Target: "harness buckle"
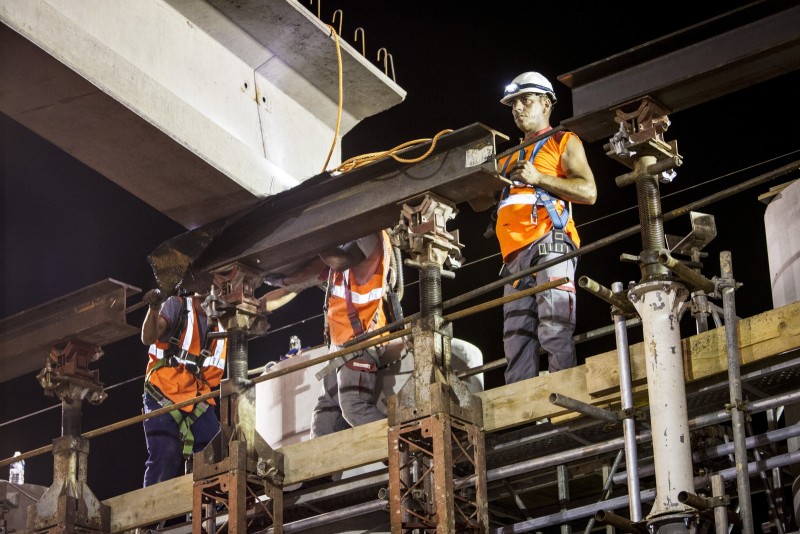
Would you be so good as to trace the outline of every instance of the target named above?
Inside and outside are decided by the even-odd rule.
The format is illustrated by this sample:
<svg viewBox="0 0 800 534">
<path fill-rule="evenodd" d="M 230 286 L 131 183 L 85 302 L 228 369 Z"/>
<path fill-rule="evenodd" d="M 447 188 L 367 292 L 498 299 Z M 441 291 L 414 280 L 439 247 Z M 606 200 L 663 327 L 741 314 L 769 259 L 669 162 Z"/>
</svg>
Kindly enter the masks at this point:
<svg viewBox="0 0 800 534">
<path fill-rule="evenodd" d="M 554 253 L 559 254 L 567 254 L 569 251 L 569 246 L 565 239 L 565 234 L 562 232 L 553 230 L 553 242 L 541 243 L 538 244 L 538 252 L 540 256 Z"/>
</svg>

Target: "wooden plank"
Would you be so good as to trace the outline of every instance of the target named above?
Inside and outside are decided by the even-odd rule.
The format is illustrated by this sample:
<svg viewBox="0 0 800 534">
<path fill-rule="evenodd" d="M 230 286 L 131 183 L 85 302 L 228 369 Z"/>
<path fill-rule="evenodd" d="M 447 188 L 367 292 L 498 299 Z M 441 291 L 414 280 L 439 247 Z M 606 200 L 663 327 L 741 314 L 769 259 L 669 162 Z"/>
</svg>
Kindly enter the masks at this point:
<svg viewBox="0 0 800 534">
<path fill-rule="evenodd" d="M 741 362 L 746 365 L 800 346 L 800 301 L 739 321 L 738 327 L 740 340 Z M 684 339 L 682 345 L 686 381 L 690 382 L 728 371 L 724 326 Z M 586 359 L 588 393 L 594 398 L 618 393 L 619 381 L 618 357 L 616 351 L 609 351 Z M 646 382 L 646 374 L 643 343 L 630 346 L 632 380 L 635 386 Z"/>
<path fill-rule="evenodd" d="M 483 403 L 484 428 L 487 433 L 515 426 L 527 424 L 546 417 L 553 417 L 566 411 L 562 408 L 554 405 L 548 400 L 551 393 L 561 393 L 586 402 L 590 399 L 581 393 L 586 391 L 586 368 L 583 365 L 576 367 L 503 386 L 480 393 Z"/>
<path fill-rule="evenodd" d="M 188 474 L 160 483 L 111 498 L 102 502 L 111 508 L 111 532 L 123 532 L 140 526 L 158 522 L 185 513 L 191 512 L 192 506 L 193 476 Z"/>
<path fill-rule="evenodd" d="M 285 485 L 291 484 L 339 472 L 388 459 L 387 419 L 383 419 L 364 425 L 306 441 L 297 443 L 278 449 L 284 455 Z"/>
<path fill-rule="evenodd" d="M 483 401 L 484 429 L 486 433 L 530 423 L 543 418 L 576 417 L 548 401 L 550 393 L 561 393 L 577 400 L 602 406 L 618 402 L 619 392 L 617 354 L 613 351 L 589 358 L 586 364 L 570 369 L 503 386 L 477 394 Z M 384 460 L 388 458 L 387 423 L 385 419 L 362 426 L 280 448 L 285 460 L 285 481 L 287 485 Z M 118 532 L 191 511 L 192 476 L 185 476 L 106 500 L 105 504 L 111 506 L 112 532 Z M 800 346 L 800 302 L 739 321 L 742 360 L 745 365 L 765 360 Z M 724 328 L 719 328 L 683 340 L 687 382 L 697 381 L 727 371 Z M 646 381 L 642 343 L 630 347 L 634 380 L 641 385 L 637 389 L 637 399 L 642 400 L 646 391 Z"/>
</svg>

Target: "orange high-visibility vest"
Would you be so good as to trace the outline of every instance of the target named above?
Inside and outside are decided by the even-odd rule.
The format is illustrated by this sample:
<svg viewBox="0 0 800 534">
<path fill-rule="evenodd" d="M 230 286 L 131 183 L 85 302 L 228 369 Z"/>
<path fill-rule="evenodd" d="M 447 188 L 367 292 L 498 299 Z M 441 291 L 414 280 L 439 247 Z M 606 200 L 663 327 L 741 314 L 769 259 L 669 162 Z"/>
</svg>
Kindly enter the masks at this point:
<svg viewBox="0 0 800 534">
<path fill-rule="evenodd" d="M 182 331 L 175 334 L 180 337 L 175 347 L 176 351 L 170 364 L 166 365 L 164 359 L 168 357 L 169 342 L 157 341 L 150 346 L 147 373 L 150 383 L 154 385 L 168 398 L 174 403 L 179 403 L 197 396 L 206 394 L 219 385 L 224 373 L 227 347 L 225 338 L 215 338 L 209 343 L 206 355 L 202 354 L 203 349 L 197 310 L 198 302 L 193 298 L 189 297 L 182 300 L 188 311 Z M 224 331 L 223 327 L 218 324 L 207 331 Z M 198 375 L 185 366 L 197 364 Z M 193 406 L 189 405 L 181 409 L 188 412 L 193 411 Z M 211 404 L 215 404 L 215 399 L 211 398 L 206 401 Z"/>
<path fill-rule="evenodd" d="M 356 311 L 363 333 L 386 325 L 386 318 L 382 304 L 391 255 L 391 245 L 386 231 L 381 231 L 381 245 L 376 247 L 369 259 L 374 259 L 374 255 L 378 253 L 382 256 L 377 268 L 367 281 L 361 284 L 356 281 L 350 268 L 340 273 L 334 272 L 331 277 L 332 286 L 329 293 L 327 317 L 331 343 L 335 345 L 341 345 L 358 335 L 349 319 L 347 302 L 348 294 Z"/>
<path fill-rule="evenodd" d="M 498 205 L 495 230 L 504 261 L 514 252 L 525 247 L 547 234 L 553 225 L 546 209 L 532 186 L 508 186 Z M 542 173 L 564 178 L 566 174 L 560 164 L 561 156 L 569 139 L 577 136 L 571 132 L 564 132 L 557 141 L 554 135 L 548 138 L 534 158 L 533 164 Z M 535 143 L 524 148 L 521 153 L 512 154 L 498 161 L 498 168 L 503 169 L 510 157 L 514 159 L 510 163 L 524 158 L 529 159 L 534 149 Z M 564 229 L 578 248 L 580 239 L 571 214 Z M 563 200 L 553 199 L 556 210 L 561 214 L 567 206 Z"/>
</svg>

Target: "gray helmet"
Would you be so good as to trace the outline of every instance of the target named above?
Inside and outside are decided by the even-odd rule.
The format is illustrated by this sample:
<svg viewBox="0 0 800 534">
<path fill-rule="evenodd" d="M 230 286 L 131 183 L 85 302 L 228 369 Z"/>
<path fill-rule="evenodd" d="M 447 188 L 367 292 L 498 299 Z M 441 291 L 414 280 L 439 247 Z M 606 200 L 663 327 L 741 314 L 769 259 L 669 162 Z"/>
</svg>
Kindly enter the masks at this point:
<svg viewBox="0 0 800 534">
<path fill-rule="evenodd" d="M 511 101 L 521 94 L 532 93 L 547 94 L 552 103 L 556 103 L 556 97 L 552 85 L 547 78 L 537 72 L 526 72 L 517 76 L 510 84 L 505 87 L 504 95 L 500 102 L 506 105 L 511 105 Z"/>
</svg>

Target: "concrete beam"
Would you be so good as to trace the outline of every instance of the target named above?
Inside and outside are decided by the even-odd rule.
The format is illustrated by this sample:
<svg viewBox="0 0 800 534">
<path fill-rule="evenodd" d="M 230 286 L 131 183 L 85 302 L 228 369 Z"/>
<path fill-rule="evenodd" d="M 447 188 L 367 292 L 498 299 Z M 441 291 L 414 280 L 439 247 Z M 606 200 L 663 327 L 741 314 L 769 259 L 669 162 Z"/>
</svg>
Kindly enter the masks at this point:
<svg viewBox="0 0 800 534">
<path fill-rule="evenodd" d="M 340 163 L 339 141 L 358 121 L 403 101 L 406 92 L 341 39 L 340 43 L 344 83 L 342 119 L 337 132 L 339 66 L 331 31 L 295 0 L 194 1 L 178 0 L 143 0 L 139 2 L 44 0 L 0 0 L 0 12 L 3 68 L 0 74 L 0 110 L 189 229 L 229 215 L 264 197 L 290 188 L 321 172 L 332 143 L 336 144 L 329 166 Z"/>
</svg>

